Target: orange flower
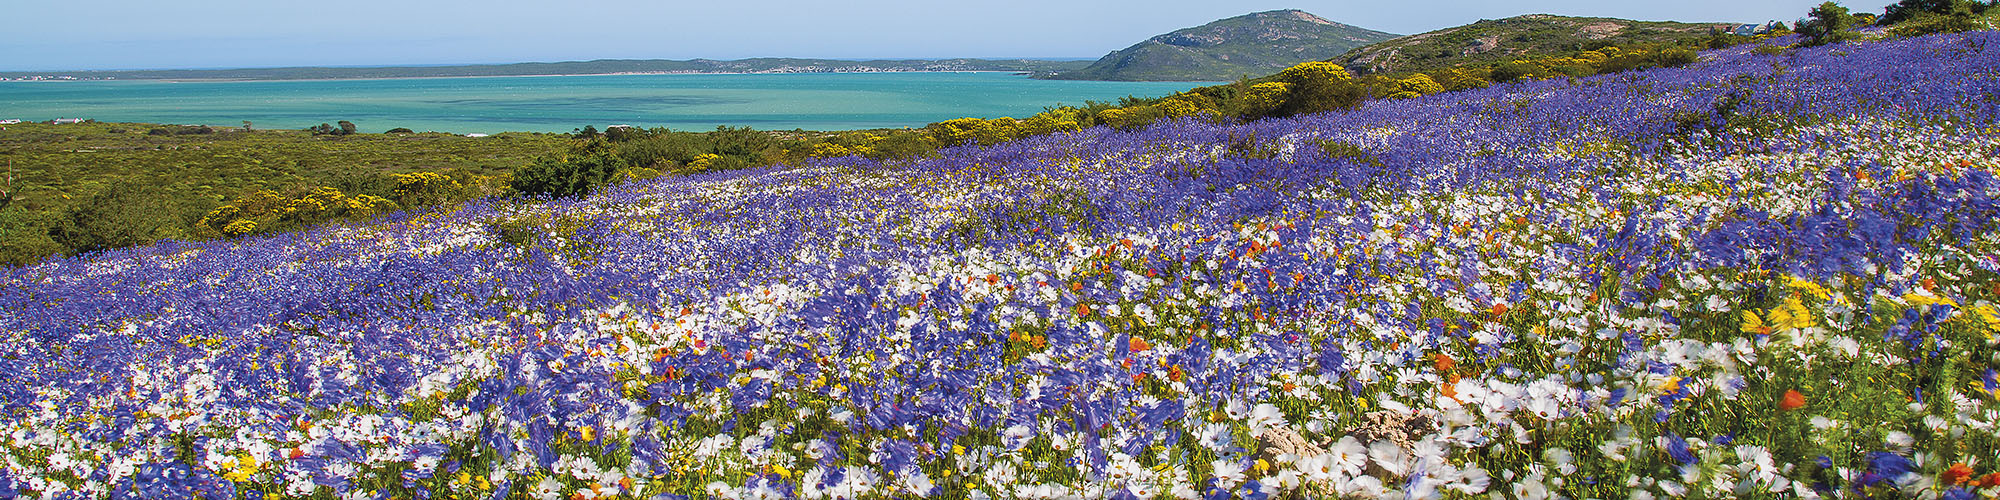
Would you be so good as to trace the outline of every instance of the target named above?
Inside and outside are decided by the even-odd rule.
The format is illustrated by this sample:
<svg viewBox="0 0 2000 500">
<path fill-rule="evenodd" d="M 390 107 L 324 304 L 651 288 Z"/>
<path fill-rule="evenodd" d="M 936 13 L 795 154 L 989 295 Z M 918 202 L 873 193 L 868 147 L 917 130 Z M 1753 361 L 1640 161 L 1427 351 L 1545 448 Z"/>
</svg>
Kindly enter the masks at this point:
<svg viewBox="0 0 2000 500">
<path fill-rule="evenodd" d="M 1455 360 L 1447 354 L 1441 353 L 1435 353 L 1433 356 L 1434 367 L 1441 373 L 1449 373 L 1455 366 Z"/>
<path fill-rule="evenodd" d="M 1945 471 L 1940 478 L 1943 483 L 1954 485 L 1961 485 L 1968 481 L 1975 473 L 1967 464 L 1961 463 L 1955 463 Z"/>
<path fill-rule="evenodd" d="M 1788 390 L 1783 396 L 1779 404 L 1780 409 L 1786 411 L 1794 410 L 1802 407 L 1806 405 L 1805 399 L 1802 393 L 1795 390 Z"/>
<path fill-rule="evenodd" d="M 1142 338 L 1136 337 L 1132 337 L 1130 340 L 1130 351 L 1135 353 L 1149 350 L 1150 346 L 1147 341 Z"/>
<path fill-rule="evenodd" d="M 1081 317 L 1090 315 L 1091 311 L 1087 304 L 1083 303 L 1078 303 L 1076 307 L 1076 314 Z"/>
<path fill-rule="evenodd" d="M 2000 486 L 2000 472 L 1994 472 L 1986 475 L 1977 480 L 1972 482 L 1972 487 L 1981 488 L 1996 486 Z"/>
</svg>

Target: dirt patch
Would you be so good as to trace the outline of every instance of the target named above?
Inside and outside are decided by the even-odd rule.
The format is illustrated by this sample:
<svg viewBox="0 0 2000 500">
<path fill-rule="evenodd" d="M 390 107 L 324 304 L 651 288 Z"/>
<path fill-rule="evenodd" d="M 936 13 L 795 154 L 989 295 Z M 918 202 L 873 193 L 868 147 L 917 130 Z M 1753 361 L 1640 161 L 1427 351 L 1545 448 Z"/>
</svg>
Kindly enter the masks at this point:
<svg viewBox="0 0 2000 500">
<path fill-rule="evenodd" d="M 1463 54 L 1467 55 L 1485 53 L 1493 50 L 1499 47 L 1500 43 L 1500 37 L 1496 35 L 1474 39 L 1465 49 Z"/>
<path fill-rule="evenodd" d="M 1600 22 L 1582 26 L 1580 30 L 1585 38 L 1596 40 L 1612 37 L 1625 30 L 1626 26 L 1622 24 L 1610 22 Z"/>
</svg>

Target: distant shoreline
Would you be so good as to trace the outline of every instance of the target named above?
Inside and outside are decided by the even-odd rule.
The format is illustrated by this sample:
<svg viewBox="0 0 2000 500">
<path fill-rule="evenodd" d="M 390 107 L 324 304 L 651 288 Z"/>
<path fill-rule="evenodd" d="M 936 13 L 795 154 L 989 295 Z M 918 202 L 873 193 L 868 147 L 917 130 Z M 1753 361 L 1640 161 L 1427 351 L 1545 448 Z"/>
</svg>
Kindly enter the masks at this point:
<svg viewBox="0 0 2000 500">
<path fill-rule="evenodd" d="M 615 76 L 725 75 L 800 75 L 912 73 L 1005 73 L 1029 75 L 1034 72 L 1027 71 L 991 70 L 939 70 L 935 71 L 892 71 L 788 72 L 713 72 L 697 71 L 675 72 L 627 72 L 605 73 L 552 74 L 496 75 L 456 75 L 336 78 L 265 79 L 251 78 L 172 78 L 150 79 L 140 78 L 120 79 L 66 80 L 0 80 L 0 82 L 55 83 L 134 81 L 180 83 L 284 82 L 364 81 L 377 80 L 410 80 L 476 78 L 521 78 Z"/>
<path fill-rule="evenodd" d="M 0 71 L 0 81 L 44 82 L 49 81 L 119 81 L 124 80 L 217 82 L 222 81 L 349 80 L 423 78 L 685 74 L 768 74 L 1008 72 L 1033 76 L 1077 69 L 1090 63 L 1082 60 L 996 60 L 972 59 L 846 61 L 840 60 L 761 58 L 729 61 L 701 60 L 612 60 L 449 66 L 306 67 L 212 69 L 100 70 L 57 71 Z"/>
</svg>

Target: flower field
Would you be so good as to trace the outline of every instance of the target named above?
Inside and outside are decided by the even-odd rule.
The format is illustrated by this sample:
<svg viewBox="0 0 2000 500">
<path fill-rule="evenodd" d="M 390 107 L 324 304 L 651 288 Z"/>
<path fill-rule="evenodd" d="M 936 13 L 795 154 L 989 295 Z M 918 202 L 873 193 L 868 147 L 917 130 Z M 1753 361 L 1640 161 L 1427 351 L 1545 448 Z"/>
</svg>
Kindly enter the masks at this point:
<svg viewBox="0 0 2000 500">
<path fill-rule="evenodd" d="M 479 201 L 454 210 L 394 214 L 377 223 L 201 245 L 171 242 L 0 272 L 0 498 L 902 498 L 1463 498 L 1855 497 L 1994 498 L 2000 494 L 2000 66 L 2000 33 L 1979 32 L 1761 53 L 1742 47 L 1709 52 L 1690 67 L 1538 82 L 1368 104 L 1352 112 L 1222 125 L 1184 118 L 1129 132 L 1097 128 L 886 164 L 849 156 L 791 168 L 707 174 L 626 184 L 586 198 L 545 202 Z"/>
</svg>

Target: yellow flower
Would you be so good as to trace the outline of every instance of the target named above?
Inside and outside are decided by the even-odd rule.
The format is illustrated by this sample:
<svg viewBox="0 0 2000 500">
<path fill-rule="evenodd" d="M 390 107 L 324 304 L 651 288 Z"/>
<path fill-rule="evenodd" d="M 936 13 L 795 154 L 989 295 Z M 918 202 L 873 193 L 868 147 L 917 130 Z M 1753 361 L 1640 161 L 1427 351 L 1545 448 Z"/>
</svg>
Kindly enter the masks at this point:
<svg viewBox="0 0 2000 500">
<path fill-rule="evenodd" d="M 1661 394 L 1671 393 L 1679 390 L 1682 378 L 1678 377 L 1669 377 L 1666 382 L 1662 383 L 1660 386 L 1660 390 Z"/>
<path fill-rule="evenodd" d="M 1774 331 L 1787 331 L 1815 327 L 1816 323 L 1811 314 L 1811 310 L 1802 304 L 1796 296 L 1786 299 L 1780 306 L 1768 312 L 1769 328 Z M 1755 317 L 1746 311 L 1746 326 L 1749 319 Z"/>
<path fill-rule="evenodd" d="M 1972 316 L 1977 318 L 1985 327 L 1985 332 L 1988 337 L 1989 343 L 1994 341 L 2000 337 L 1995 335 L 2000 333 L 2000 310 L 1996 310 L 1995 306 L 1991 304 L 1980 304 L 1971 308 Z"/>
<path fill-rule="evenodd" d="M 1822 302 L 1829 300 L 1831 297 L 1831 292 L 1824 287 L 1814 282 L 1796 277 L 1790 277 L 1789 282 L 1789 287 L 1795 290 L 1804 292 L 1812 295 Z"/>
<path fill-rule="evenodd" d="M 255 458 L 247 454 L 240 454 L 238 459 L 233 461 L 234 468 L 223 474 L 224 479 L 234 482 L 247 482 L 261 470 L 261 466 L 258 463 Z"/>
<path fill-rule="evenodd" d="M 1959 305 L 1950 298 L 1928 293 L 1919 293 L 1913 292 L 1902 296 L 1904 300 L 1914 306 L 1946 305 L 1955 307 Z"/>
</svg>

